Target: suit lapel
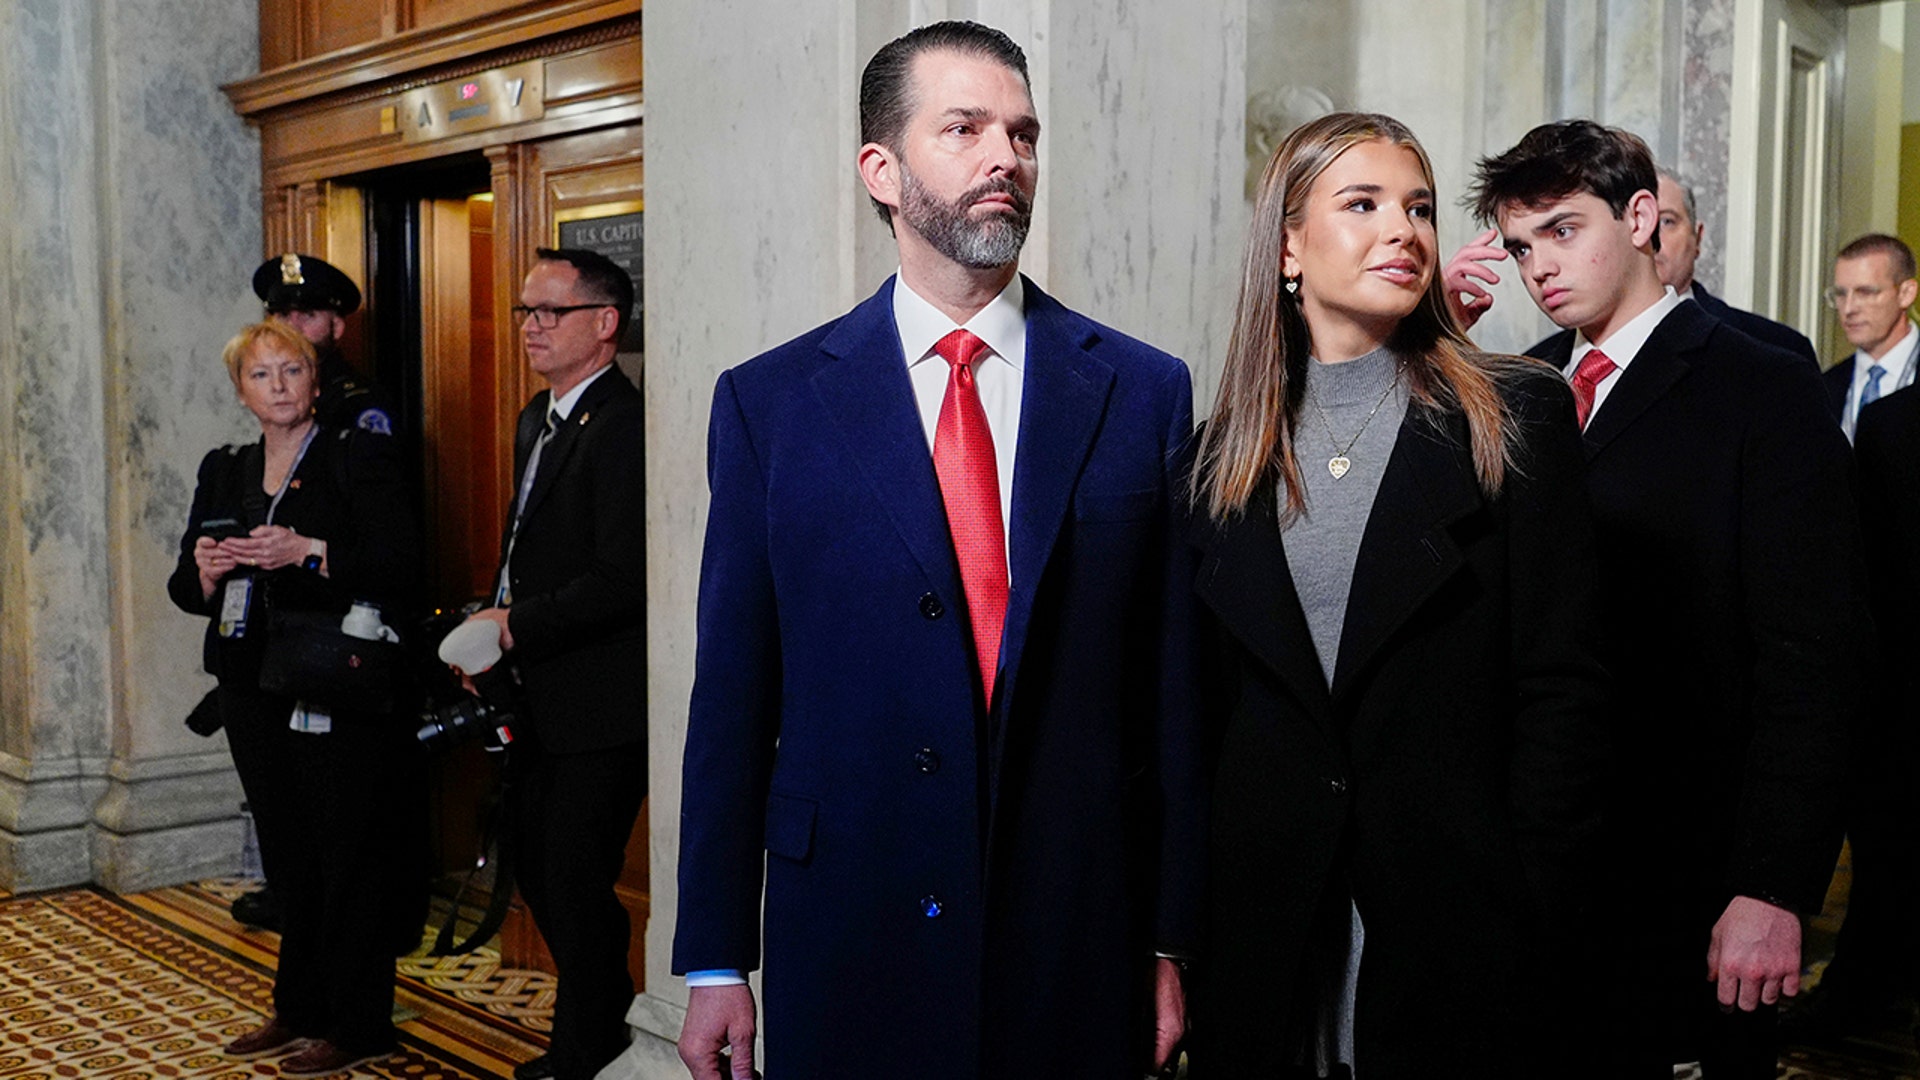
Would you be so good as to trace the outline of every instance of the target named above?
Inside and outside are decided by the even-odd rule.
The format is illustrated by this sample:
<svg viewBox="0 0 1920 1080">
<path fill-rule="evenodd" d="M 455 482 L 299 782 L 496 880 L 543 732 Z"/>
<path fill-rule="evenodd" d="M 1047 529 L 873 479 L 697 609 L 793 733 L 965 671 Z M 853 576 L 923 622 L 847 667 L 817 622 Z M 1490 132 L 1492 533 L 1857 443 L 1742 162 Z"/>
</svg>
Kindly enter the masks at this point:
<svg viewBox="0 0 1920 1080">
<path fill-rule="evenodd" d="M 532 486 L 521 514 L 523 518 L 533 514 L 555 487 L 556 478 L 560 475 L 587 425 L 591 423 L 595 410 L 618 390 L 614 380 L 624 380 L 625 376 L 615 367 L 599 377 L 583 393 L 566 419 L 558 425 L 553 436 L 542 451 Z M 540 430 L 544 425 L 545 407 L 533 415 L 533 437 L 536 441 Z"/>
<path fill-rule="evenodd" d="M 1838 420 L 1844 420 L 1847 400 L 1851 392 L 1855 363 L 1855 357 L 1850 354 L 1825 372 L 1823 376 L 1829 397 L 1829 402 L 1833 416 Z"/>
<path fill-rule="evenodd" d="M 1212 610 L 1222 627 L 1280 679 L 1323 727 L 1328 725 L 1331 699 L 1287 562 L 1283 538 L 1279 528 L 1277 492 L 1272 484 L 1264 484 L 1254 495 L 1245 511 L 1221 525 L 1199 516 L 1189 535 L 1205 552 L 1195 582 L 1196 596 Z"/>
<path fill-rule="evenodd" d="M 1718 321 L 1695 305 L 1680 304 L 1666 315 L 1645 342 L 1592 416 L 1584 433 L 1586 456 L 1590 461 L 1692 369 L 1688 355 L 1699 348 Z"/>
<path fill-rule="evenodd" d="M 1382 646 L 1465 561 L 1447 526 L 1483 505 L 1471 467 L 1465 418 L 1449 412 L 1438 429 L 1430 413 L 1416 401 L 1409 406 L 1370 513 L 1354 567 L 1332 689 L 1334 701 L 1342 699 Z"/>
<path fill-rule="evenodd" d="M 1024 279 L 1027 349 L 1008 536 L 1011 586 L 1002 641 L 1003 700 L 1011 700 L 1040 578 L 1051 555 L 1104 411 L 1115 375 L 1111 367 L 1088 352 L 1096 333 L 1094 326 L 1065 308 Z"/>
<path fill-rule="evenodd" d="M 892 278 L 872 297 L 848 313 L 821 343 L 821 352 L 832 358 L 812 376 L 813 390 L 858 469 L 934 590 L 959 610 L 965 605 L 936 475 L 892 315 Z"/>
</svg>

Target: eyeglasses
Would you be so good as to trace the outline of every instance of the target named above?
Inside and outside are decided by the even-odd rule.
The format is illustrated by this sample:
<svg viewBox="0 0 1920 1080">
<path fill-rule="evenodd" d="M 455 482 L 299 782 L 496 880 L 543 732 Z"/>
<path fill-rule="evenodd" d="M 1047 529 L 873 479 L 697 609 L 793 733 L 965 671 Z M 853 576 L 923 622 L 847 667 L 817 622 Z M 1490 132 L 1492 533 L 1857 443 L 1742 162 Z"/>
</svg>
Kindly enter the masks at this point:
<svg viewBox="0 0 1920 1080">
<path fill-rule="evenodd" d="M 598 303 L 552 306 L 537 306 L 515 305 L 509 309 L 517 325 L 524 322 L 528 316 L 532 316 L 536 325 L 543 329 L 551 329 L 557 326 L 562 316 L 578 311 L 597 309 L 614 306 L 607 303 Z"/>
<path fill-rule="evenodd" d="M 1829 288 L 1823 292 L 1824 299 L 1830 308 L 1838 309 L 1851 297 L 1861 303 L 1870 304 L 1890 290 L 1879 286 L 1859 286 L 1851 289 L 1836 287 Z"/>
</svg>

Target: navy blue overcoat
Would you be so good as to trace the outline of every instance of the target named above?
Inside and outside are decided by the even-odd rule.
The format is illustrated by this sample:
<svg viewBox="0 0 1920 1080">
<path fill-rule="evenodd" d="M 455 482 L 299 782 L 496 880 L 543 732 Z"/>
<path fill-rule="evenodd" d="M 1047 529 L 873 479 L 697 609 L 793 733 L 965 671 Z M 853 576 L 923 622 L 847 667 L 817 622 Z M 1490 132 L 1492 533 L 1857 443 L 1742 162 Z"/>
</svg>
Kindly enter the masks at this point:
<svg viewBox="0 0 1920 1080">
<path fill-rule="evenodd" d="M 993 712 L 980 705 L 964 601 L 932 461 L 894 326 L 891 281 L 847 315 L 723 374 L 716 389 L 709 438 L 710 511 L 700 583 L 696 669 L 685 758 L 674 971 L 760 966 L 764 888 L 764 1032 L 771 1079 L 879 1075 L 975 1080 L 983 1075 L 1138 1077 L 1145 1062 L 1153 952 L 1192 947 L 1202 830 L 1193 747 L 1190 570 L 1174 537 L 1176 482 L 1191 431 L 1190 375 L 1180 361 L 1073 313 L 1025 281 L 1028 340 L 1009 532 L 1011 589 Z"/>
</svg>

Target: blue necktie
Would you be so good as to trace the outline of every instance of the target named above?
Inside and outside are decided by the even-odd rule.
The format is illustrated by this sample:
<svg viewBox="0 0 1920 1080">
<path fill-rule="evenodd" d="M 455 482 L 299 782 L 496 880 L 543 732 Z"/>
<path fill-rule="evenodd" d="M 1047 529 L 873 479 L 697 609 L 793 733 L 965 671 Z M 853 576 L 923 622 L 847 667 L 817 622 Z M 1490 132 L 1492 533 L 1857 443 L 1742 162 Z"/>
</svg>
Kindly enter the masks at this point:
<svg viewBox="0 0 1920 1080">
<path fill-rule="evenodd" d="M 1860 397 L 1860 409 L 1876 401 L 1881 395 L 1880 381 L 1886 375 L 1886 369 L 1878 362 L 1869 367 L 1867 374 L 1868 380 L 1862 390 Z"/>
</svg>

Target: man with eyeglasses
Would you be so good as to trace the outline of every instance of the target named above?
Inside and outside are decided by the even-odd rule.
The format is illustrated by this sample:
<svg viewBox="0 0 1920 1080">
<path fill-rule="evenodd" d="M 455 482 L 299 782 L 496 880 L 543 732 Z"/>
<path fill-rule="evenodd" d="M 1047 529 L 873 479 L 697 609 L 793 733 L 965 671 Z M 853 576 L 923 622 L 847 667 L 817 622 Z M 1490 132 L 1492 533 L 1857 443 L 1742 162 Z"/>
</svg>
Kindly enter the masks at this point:
<svg viewBox="0 0 1920 1080">
<path fill-rule="evenodd" d="M 1843 247 L 1835 260 L 1833 285 L 1826 293 L 1827 302 L 1839 315 L 1844 334 L 1856 351 L 1824 373 L 1835 415 L 1850 440 L 1854 438 L 1861 410 L 1887 394 L 1913 384 L 1916 372 L 1915 353 L 1920 347 L 1920 334 L 1908 312 L 1920 291 L 1914 254 L 1902 240 L 1886 234 L 1866 234 Z"/>
<path fill-rule="evenodd" d="M 1911 658 L 1920 642 L 1920 574 L 1911 557 L 1920 534 L 1920 389 L 1914 388 L 1920 334 L 1909 312 L 1919 291 L 1912 249 L 1894 236 L 1868 233 L 1840 250 L 1827 299 L 1838 313 L 1845 335 L 1856 351 L 1825 373 L 1833 408 L 1856 450 L 1861 516 L 1878 642 L 1867 642 L 1867 706 L 1856 736 L 1845 821 L 1852 858 L 1847 912 L 1831 961 L 1815 994 L 1786 1017 L 1790 1033 L 1803 1041 L 1820 1041 L 1912 1022 L 1901 998 L 1920 989 L 1920 931 L 1913 914 L 1920 895 L 1920 815 L 1911 781 L 1920 762 L 1920 735 L 1915 726 L 1920 689 Z"/>
<path fill-rule="evenodd" d="M 521 412 L 515 438 L 515 495 L 505 523 L 494 605 L 471 617 L 493 622 L 523 690 L 513 727 L 507 804 L 520 890 L 554 958 L 558 983 L 549 1053 L 515 1068 L 515 1080 L 586 1080 L 621 1053 L 629 1040 L 624 1016 L 635 992 L 627 969 L 630 923 L 613 890 L 646 787 L 644 605 L 643 399 L 613 362 L 635 298 L 630 277 L 598 252 L 540 248 L 514 311 L 531 369 L 549 383 Z"/>
</svg>

